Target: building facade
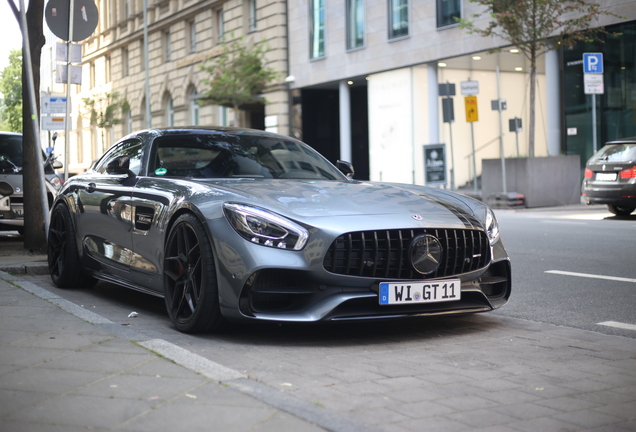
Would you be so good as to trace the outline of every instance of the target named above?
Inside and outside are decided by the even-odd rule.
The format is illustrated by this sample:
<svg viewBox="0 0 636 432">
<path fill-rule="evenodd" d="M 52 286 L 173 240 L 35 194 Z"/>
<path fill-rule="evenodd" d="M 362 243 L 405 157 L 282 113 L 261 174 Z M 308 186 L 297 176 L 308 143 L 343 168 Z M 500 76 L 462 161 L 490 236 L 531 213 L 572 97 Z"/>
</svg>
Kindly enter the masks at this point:
<svg viewBox="0 0 636 432">
<path fill-rule="evenodd" d="M 471 35 L 458 26 L 456 19 L 479 13 L 479 6 L 467 0 L 98 0 L 99 20 L 96 32 L 82 43 L 82 85 L 72 85 L 72 130 L 69 137 L 69 171 L 81 172 L 110 145 L 129 132 L 149 127 L 241 124 L 291 135 L 306 141 L 333 162 L 341 158 L 354 163 L 357 178 L 423 184 L 435 184 L 427 176 L 426 148 L 443 148 L 447 172 L 444 186 L 455 188 L 472 184 L 481 174 L 482 159 L 528 155 L 529 91 L 529 61 L 505 40 Z M 609 28 L 605 42 L 556 49 L 539 58 L 535 139 L 535 156 L 580 154 L 582 164 L 593 152 L 592 110 L 596 109 L 598 143 L 636 133 L 636 0 L 606 0 L 601 7 L 616 16 L 605 15 L 595 24 Z M 242 112 L 239 120 L 229 108 L 198 104 L 206 76 L 200 66 L 219 54 L 224 42 L 242 37 L 249 44 L 265 41 L 269 47 L 268 64 L 279 70 L 279 78 L 265 93 L 268 104 Z M 131 104 L 120 125 L 101 130 L 91 124 L 84 99 L 117 92 Z M 593 98 L 583 92 L 582 52 L 605 52 L 605 93 Z M 51 71 L 43 69 L 42 88 L 51 93 L 64 93 L 64 86 L 53 79 L 56 64 L 53 46 L 44 50 Z M 440 84 L 454 85 L 455 94 L 445 96 Z M 444 108 L 452 104 L 453 119 L 445 117 Z"/>
<path fill-rule="evenodd" d="M 290 0 L 288 6 L 290 21 L 290 74 L 292 78 L 294 131 L 333 160 L 339 158 L 352 160 L 363 178 L 421 184 L 426 183 L 424 147 L 443 143 L 449 172 L 447 186 L 468 185 L 481 173 L 481 160 L 490 158 L 528 156 L 529 86 L 529 61 L 506 41 L 469 34 L 457 24 L 456 18 L 470 18 L 481 9 L 476 4 L 462 0 Z M 606 124 L 600 128 L 599 142 L 636 133 L 636 124 L 633 120 L 636 82 L 633 53 L 636 48 L 633 35 L 636 17 L 636 1 L 611 0 L 600 3 L 602 8 L 619 16 L 604 15 L 597 26 L 618 26 L 616 33 L 622 33 L 603 44 L 550 51 L 539 59 L 535 139 L 535 155 L 581 154 L 583 164 L 591 152 L 591 97 L 584 95 L 581 60 L 576 73 L 566 68 L 572 58 L 581 59 L 582 50 L 607 51 L 606 57 L 619 63 L 606 78 L 607 92 L 597 106 L 599 117 Z M 455 84 L 454 121 L 445 121 L 443 114 L 444 97 L 440 93 L 440 84 Z M 622 119 L 619 127 L 610 126 L 618 110 Z M 578 135 L 573 135 L 573 120 L 579 124 Z M 505 110 L 493 109 L 500 99 Z M 471 105 L 464 97 L 472 95 Z"/>
<path fill-rule="evenodd" d="M 230 0 L 226 1 L 168 0 L 139 0 L 98 0 L 99 20 L 96 31 L 82 43 L 81 84 L 71 84 L 72 123 L 69 144 L 68 168 L 71 173 L 82 172 L 114 142 L 132 131 L 153 127 L 200 125 L 242 125 L 264 129 L 266 124 L 270 130 L 288 133 L 288 91 L 284 79 L 287 75 L 287 23 L 285 1 Z M 278 78 L 263 95 L 267 102 L 264 106 L 257 104 L 240 112 L 241 118 L 236 118 L 233 110 L 226 107 L 199 104 L 202 95 L 206 90 L 204 81 L 209 75 L 200 68 L 220 54 L 225 43 L 241 38 L 247 46 L 265 41 L 267 49 L 267 66 L 277 70 Z M 129 103 L 130 110 L 122 114 L 120 124 L 101 129 L 91 123 L 86 99 L 100 100 L 114 92 Z M 65 94 L 65 85 L 56 83 L 53 72 L 42 80 L 42 89 L 53 94 Z M 54 43 L 46 46 L 43 60 L 54 70 L 59 66 L 54 54 Z M 64 146 L 58 145 L 55 152 L 61 154 Z M 59 140 L 66 139 L 62 133 Z"/>
</svg>

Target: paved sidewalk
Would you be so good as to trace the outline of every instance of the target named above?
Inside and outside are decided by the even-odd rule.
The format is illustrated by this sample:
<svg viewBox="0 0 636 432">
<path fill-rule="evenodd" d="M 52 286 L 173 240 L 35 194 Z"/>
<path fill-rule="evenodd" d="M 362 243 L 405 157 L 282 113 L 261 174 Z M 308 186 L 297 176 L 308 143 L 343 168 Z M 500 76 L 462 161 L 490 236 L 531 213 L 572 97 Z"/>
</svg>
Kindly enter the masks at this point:
<svg viewBox="0 0 636 432">
<path fill-rule="evenodd" d="M 135 335 L 126 333 L 126 328 L 113 328 L 113 323 L 16 276 L 0 272 L 0 432 L 39 431 L 168 431 L 274 431 L 365 430 L 336 416 L 328 418 L 310 410 L 303 412 L 302 419 L 287 412 L 302 409 L 294 406 L 295 401 L 283 398 L 232 370 L 197 357 L 174 345 L 158 340 L 133 343 Z M 318 427 L 311 420 L 313 416 L 323 427 Z M 165 353 L 169 360 L 158 353 Z"/>
</svg>

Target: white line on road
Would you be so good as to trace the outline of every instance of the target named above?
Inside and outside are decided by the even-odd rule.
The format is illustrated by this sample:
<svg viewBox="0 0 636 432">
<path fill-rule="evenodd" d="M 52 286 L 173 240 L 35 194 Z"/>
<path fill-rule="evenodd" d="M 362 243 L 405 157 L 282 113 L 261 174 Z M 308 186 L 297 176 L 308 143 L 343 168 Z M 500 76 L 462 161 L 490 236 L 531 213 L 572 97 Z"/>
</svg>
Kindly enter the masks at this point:
<svg viewBox="0 0 636 432">
<path fill-rule="evenodd" d="M 619 322 L 609 321 L 605 321 L 607 322 L 601 322 L 596 324 L 606 326 L 623 329 L 631 330 L 636 331 L 636 325 L 632 324 L 628 324 Z"/>
<path fill-rule="evenodd" d="M 544 273 L 581 277 L 600 279 L 624 282 L 636 283 L 636 279 L 619 277 L 598 275 L 592 274 L 580 273 L 564 271 L 556 270 L 549 270 Z"/>
</svg>

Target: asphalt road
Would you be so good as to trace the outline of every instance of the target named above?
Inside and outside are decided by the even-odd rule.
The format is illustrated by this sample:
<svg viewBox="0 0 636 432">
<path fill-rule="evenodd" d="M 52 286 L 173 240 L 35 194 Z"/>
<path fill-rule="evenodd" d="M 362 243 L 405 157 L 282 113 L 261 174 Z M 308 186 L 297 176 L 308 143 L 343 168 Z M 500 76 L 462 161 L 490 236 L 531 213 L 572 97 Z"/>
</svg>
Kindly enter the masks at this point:
<svg viewBox="0 0 636 432">
<path fill-rule="evenodd" d="M 513 277 L 513 290 L 510 302 L 494 314 L 565 326 L 636 338 L 636 214 L 626 218 L 617 218 L 607 211 L 604 206 L 588 207 L 582 207 L 580 211 L 540 211 L 526 210 L 522 211 L 498 210 L 497 215 L 500 223 L 503 239 L 512 261 Z M 635 326 L 632 330 L 597 324 L 608 321 Z"/>
</svg>

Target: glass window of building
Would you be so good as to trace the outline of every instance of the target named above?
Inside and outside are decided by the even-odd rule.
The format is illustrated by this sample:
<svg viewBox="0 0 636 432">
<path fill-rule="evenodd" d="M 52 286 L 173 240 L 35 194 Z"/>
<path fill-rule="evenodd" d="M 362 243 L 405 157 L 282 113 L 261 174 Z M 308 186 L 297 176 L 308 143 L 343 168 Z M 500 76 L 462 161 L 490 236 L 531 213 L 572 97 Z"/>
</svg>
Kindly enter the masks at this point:
<svg viewBox="0 0 636 432">
<path fill-rule="evenodd" d="M 112 82 L 111 81 L 111 57 L 109 56 L 105 56 L 105 79 L 106 83 Z"/>
<path fill-rule="evenodd" d="M 190 102 L 190 124 L 196 126 L 200 124 L 200 106 L 198 102 L 198 94 L 195 88 L 191 86 L 188 92 L 188 99 Z"/>
<path fill-rule="evenodd" d="M 216 19 L 218 42 L 222 42 L 224 37 L 225 31 L 224 18 L 224 14 L 223 10 L 220 10 L 216 11 Z"/>
<path fill-rule="evenodd" d="M 347 49 L 352 49 L 362 47 L 364 44 L 365 22 L 364 0 L 346 0 L 346 15 Z"/>
<path fill-rule="evenodd" d="M 564 125 L 565 155 L 580 155 L 581 170 L 587 161 L 593 154 L 593 107 L 596 106 L 597 150 L 606 142 L 622 138 L 636 136 L 636 22 L 632 22 L 606 27 L 607 33 L 601 36 L 604 42 L 595 42 L 579 43 L 571 49 L 563 48 L 563 69 Z M 582 58 L 584 53 L 603 53 L 603 72 L 604 94 L 585 94 Z M 596 99 L 595 105 L 592 98 Z"/>
<path fill-rule="evenodd" d="M 247 0 L 247 5 L 248 27 L 248 31 L 255 31 L 257 28 L 257 7 L 256 0 Z"/>
<path fill-rule="evenodd" d="M 437 28 L 449 26 L 457 24 L 457 19 L 461 18 L 461 0 L 437 0 Z"/>
<path fill-rule="evenodd" d="M 196 23 L 194 19 L 190 21 L 189 21 L 187 26 L 188 26 L 189 49 L 190 52 L 192 53 L 196 52 L 197 46 L 197 34 Z"/>
<path fill-rule="evenodd" d="M 164 57 L 164 62 L 168 62 L 172 60 L 172 52 L 171 37 L 170 32 L 171 31 L 167 30 L 163 32 Z"/>
<path fill-rule="evenodd" d="M 310 58 L 314 59 L 326 56 L 325 55 L 325 34 L 324 11 L 324 0 L 310 0 Z"/>
<path fill-rule="evenodd" d="M 174 126 L 174 109 L 173 100 L 170 94 L 166 94 L 165 99 L 165 125 L 166 127 L 170 127 Z"/>
<path fill-rule="evenodd" d="M 408 0 L 388 0 L 389 14 L 389 39 L 391 39 L 408 36 L 409 32 L 409 7 Z"/>
<path fill-rule="evenodd" d="M 129 48 L 125 47 L 121 49 L 121 55 L 122 59 L 121 61 L 122 73 L 122 77 L 124 77 L 128 76 L 130 72 L 129 69 L 129 54 L 128 49 Z"/>
</svg>

